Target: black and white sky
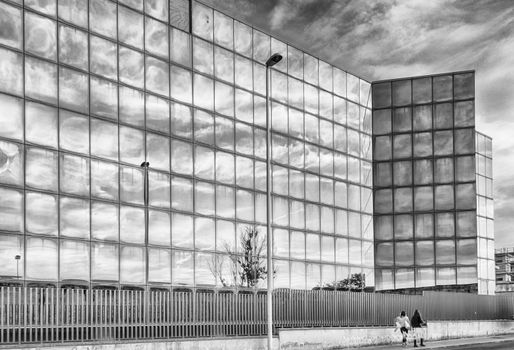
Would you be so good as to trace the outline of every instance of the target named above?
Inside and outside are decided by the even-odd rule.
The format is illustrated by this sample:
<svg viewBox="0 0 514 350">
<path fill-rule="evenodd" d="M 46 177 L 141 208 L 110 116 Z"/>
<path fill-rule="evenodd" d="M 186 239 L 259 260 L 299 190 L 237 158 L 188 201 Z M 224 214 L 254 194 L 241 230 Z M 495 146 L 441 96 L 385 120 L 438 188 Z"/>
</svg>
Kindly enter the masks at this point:
<svg viewBox="0 0 514 350">
<path fill-rule="evenodd" d="M 472 69 L 476 70 L 476 129 L 493 138 L 493 173 L 494 179 L 496 247 L 514 247 L 514 0 L 296 0 L 203 0 L 208 4 L 236 18 L 253 25 L 291 44 L 369 81 Z"/>
</svg>

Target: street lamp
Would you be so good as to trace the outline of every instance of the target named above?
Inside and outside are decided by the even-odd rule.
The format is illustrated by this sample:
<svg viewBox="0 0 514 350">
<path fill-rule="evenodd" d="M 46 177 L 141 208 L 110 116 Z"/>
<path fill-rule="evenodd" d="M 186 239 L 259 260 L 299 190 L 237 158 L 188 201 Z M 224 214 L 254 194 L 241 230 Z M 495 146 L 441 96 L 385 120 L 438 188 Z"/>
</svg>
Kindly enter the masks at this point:
<svg viewBox="0 0 514 350">
<path fill-rule="evenodd" d="M 145 246 L 148 247 L 148 237 L 149 215 L 148 211 L 149 195 L 149 179 L 148 172 L 150 163 L 146 161 L 141 163 L 141 166 L 144 170 L 144 197 L 145 219 Z M 148 250 L 145 255 L 145 282 L 148 286 L 149 276 L 149 268 L 148 263 L 149 265 Z"/>
<path fill-rule="evenodd" d="M 19 261 L 21 258 L 21 256 L 19 255 L 15 255 L 15 257 L 14 257 L 16 261 L 17 267 L 17 271 L 16 278 L 18 279 L 20 278 L 19 273 Z"/>
<path fill-rule="evenodd" d="M 271 178 L 270 174 L 271 168 L 271 149 L 270 134 L 269 102 L 270 68 L 282 60 L 282 55 L 275 53 L 270 56 L 266 62 L 266 189 L 267 209 L 266 213 L 267 231 L 267 340 L 268 350 L 272 349 L 272 330 L 273 325 L 272 316 L 272 302 L 273 280 L 272 240 L 271 221 Z"/>
</svg>

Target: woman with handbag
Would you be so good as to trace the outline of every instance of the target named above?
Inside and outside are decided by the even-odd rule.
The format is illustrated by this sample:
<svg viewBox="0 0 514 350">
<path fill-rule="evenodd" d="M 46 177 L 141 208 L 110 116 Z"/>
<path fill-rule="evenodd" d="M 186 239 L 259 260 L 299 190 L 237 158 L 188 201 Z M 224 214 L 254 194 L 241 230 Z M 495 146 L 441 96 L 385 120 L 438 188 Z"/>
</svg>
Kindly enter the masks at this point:
<svg viewBox="0 0 514 350">
<path fill-rule="evenodd" d="M 422 327 L 426 326 L 426 323 L 422 318 L 418 310 L 416 309 L 411 319 L 411 324 L 413 329 L 414 337 L 414 347 L 418 347 L 417 342 L 417 340 L 420 340 L 420 346 L 424 347 L 425 329 Z"/>
</svg>

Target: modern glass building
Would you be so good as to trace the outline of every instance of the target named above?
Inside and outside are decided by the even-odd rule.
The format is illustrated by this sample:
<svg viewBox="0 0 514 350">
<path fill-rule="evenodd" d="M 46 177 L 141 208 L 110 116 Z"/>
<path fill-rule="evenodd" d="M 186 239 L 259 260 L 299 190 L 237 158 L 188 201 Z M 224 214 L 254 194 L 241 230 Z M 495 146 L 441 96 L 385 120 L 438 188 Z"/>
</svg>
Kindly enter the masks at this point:
<svg viewBox="0 0 514 350">
<path fill-rule="evenodd" d="M 376 282 L 377 290 L 413 290 L 420 288 L 443 290 L 453 289 L 477 292 L 484 294 L 494 294 L 494 245 L 491 161 L 492 149 L 491 139 L 475 131 L 475 88 L 474 72 L 460 72 L 448 74 L 394 80 L 373 83 L 374 207 Z"/>
<path fill-rule="evenodd" d="M 127 288 L 219 288 L 239 285 L 233 277 L 233 259 L 242 253 L 241 234 L 250 227 L 258 230 L 262 246 L 266 233 L 266 61 L 273 52 L 284 56 L 270 71 L 270 87 L 273 256 L 276 288 L 308 289 L 329 286 L 352 275 L 362 273 L 367 287 L 375 287 L 375 264 L 378 290 L 478 284 L 478 292 L 489 293 L 494 277 L 492 218 L 491 141 L 474 130 L 474 73 L 468 72 L 374 84 L 373 127 L 370 83 L 199 2 L 186 0 L 0 0 L 0 283 L 9 284 Z"/>
<path fill-rule="evenodd" d="M 285 58 L 271 70 L 272 186 L 275 287 L 309 289 L 326 285 L 356 273 L 364 273 L 367 286 L 373 286 L 373 260 L 371 121 L 370 84 L 313 56 L 195 1 L 179 0 L 76 0 L 50 1 L 0 1 L 0 245 L 0 277 L 2 283 L 120 287 L 231 287 L 230 253 L 241 253 L 239 238 L 244 228 L 256 226 L 263 238 L 266 234 L 266 110 L 265 61 L 275 51 Z M 139 165 L 148 161 L 148 230 L 145 230 L 145 169 Z"/>
</svg>

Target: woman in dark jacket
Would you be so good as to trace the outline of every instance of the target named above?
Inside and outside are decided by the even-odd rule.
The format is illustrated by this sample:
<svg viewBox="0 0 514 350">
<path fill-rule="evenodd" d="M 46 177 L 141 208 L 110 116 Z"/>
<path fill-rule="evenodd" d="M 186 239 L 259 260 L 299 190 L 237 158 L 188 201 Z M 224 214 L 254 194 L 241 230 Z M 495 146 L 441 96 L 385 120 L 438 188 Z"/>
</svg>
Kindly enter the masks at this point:
<svg viewBox="0 0 514 350">
<path fill-rule="evenodd" d="M 427 324 L 426 323 L 422 318 L 418 310 L 416 309 L 411 319 L 411 326 L 412 326 L 415 338 L 414 341 L 414 347 L 418 347 L 417 344 L 417 339 L 420 339 L 420 346 L 424 347 L 424 328 L 421 327 Z"/>
</svg>

